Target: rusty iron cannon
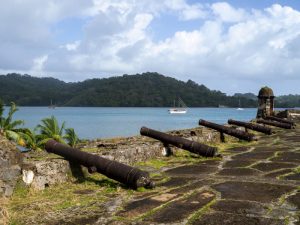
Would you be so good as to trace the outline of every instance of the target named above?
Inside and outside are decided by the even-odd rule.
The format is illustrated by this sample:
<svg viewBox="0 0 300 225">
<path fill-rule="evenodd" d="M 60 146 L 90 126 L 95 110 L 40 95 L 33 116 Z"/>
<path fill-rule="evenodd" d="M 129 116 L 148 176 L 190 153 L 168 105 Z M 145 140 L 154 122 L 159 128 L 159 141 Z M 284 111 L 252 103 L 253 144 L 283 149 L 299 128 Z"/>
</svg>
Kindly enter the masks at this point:
<svg viewBox="0 0 300 225">
<path fill-rule="evenodd" d="M 219 156 L 218 153 L 218 149 L 215 147 L 211 147 L 207 145 L 199 143 L 199 142 L 192 141 L 179 137 L 171 135 L 158 131 L 146 127 L 142 127 L 140 131 L 141 135 L 150 137 L 160 141 L 167 145 L 170 144 L 183 149 L 187 150 L 191 152 L 202 156 L 209 157 Z"/>
<path fill-rule="evenodd" d="M 134 189 L 141 187 L 151 188 L 154 187 L 154 183 L 150 180 L 149 173 L 127 165 L 95 155 L 85 152 L 79 150 L 71 147 L 67 145 L 59 143 L 54 140 L 49 140 L 45 146 L 46 151 L 52 153 L 62 156 L 67 160 L 77 163 L 84 166 L 88 168 L 89 172 L 97 172 L 102 174 L 110 178 L 125 184 Z"/>
<path fill-rule="evenodd" d="M 228 124 L 240 126 L 245 127 L 247 129 L 249 129 L 264 133 L 269 135 L 272 134 L 272 129 L 269 127 L 264 126 L 252 123 L 245 122 L 233 120 L 231 119 L 229 119 L 228 122 Z"/>
<path fill-rule="evenodd" d="M 292 121 L 285 119 L 274 116 L 266 116 L 265 119 L 267 120 L 271 120 L 283 123 L 285 123 L 289 124 L 293 126 L 296 126 L 296 124 Z"/>
<path fill-rule="evenodd" d="M 224 133 L 238 138 L 244 140 L 248 141 L 252 141 L 257 140 L 257 139 L 254 134 L 248 133 L 244 131 L 239 130 L 229 127 L 228 127 L 214 123 L 200 119 L 199 121 L 199 125 L 200 125 L 219 131 L 221 134 L 221 138 L 223 142 L 224 140 Z"/>
<path fill-rule="evenodd" d="M 267 120 L 261 119 L 257 119 L 256 121 L 257 123 L 269 125 L 281 128 L 288 129 L 292 129 L 293 127 L 293 125 L 286 123 L 284 123 L 276 121 Z"/>
</svg>

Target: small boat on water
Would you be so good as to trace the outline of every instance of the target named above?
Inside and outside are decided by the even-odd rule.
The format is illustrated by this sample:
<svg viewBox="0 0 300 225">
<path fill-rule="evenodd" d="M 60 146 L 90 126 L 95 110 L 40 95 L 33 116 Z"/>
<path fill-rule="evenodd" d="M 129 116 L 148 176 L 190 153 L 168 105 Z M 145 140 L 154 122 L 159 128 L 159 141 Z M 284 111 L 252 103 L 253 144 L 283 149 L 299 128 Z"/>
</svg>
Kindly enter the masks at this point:
<svg viewBox="0 0 300 225">
<path fill-rule="evenodd" d="M 168 110 L 170 114 L 183 114 L 187 113 L 187 108 L 188 108 L 181 98 L 178 99 L 178 104 L 177 104 L 178 106 L 176 107 L 176 103 L 174 100 L 174 107 L 169 109 L 170 110 Z"/>
<path fill-rule="evenodd" d="M 241 108 L 240 98 L 239 101 L 239 107 L 235 110 L 239 110 L 240 112 L 240 110 L 244 110 L 244 108 Z"/>
<path fill-rule="evenodd" d="M 56 107 L 56 105 L 54 104 L 52 104 L 52 100 L 51 98 L 51 102 L 49 106 L 48 107 L 48 108 L 55 109 Z"/>
</svg>

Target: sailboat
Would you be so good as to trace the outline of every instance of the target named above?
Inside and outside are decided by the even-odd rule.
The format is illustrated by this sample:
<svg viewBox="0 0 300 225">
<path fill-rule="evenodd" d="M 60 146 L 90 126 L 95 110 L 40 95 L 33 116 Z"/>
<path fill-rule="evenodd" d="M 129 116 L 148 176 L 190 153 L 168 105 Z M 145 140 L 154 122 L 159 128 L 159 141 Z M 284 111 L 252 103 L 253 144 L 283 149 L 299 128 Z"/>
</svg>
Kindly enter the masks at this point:
<svg viewBox="0 0 300 225">
<path fill-rule="evenodd" d="M 174 100 L 174 107 L 169 109 L 170 110 L 168 110 L 170 114 L 185 114 L 187 111 L 187 107 L 186 105 L 181 98 L 178 98 L 178 107 L 175 106 L 176 104 Z"/>
<path fill-rule="evenodd" d="M 51 102 L 49 106 L 48 107 L 48 108 L 55 109 L 56 105 L 54 104 L 52 104 L 52 100 L 51 98 Z"/>
<path fill-rule="evenodd" d="M 245 110 L 242 108 L 241 107 L 240 98 L 239 100 L 239 107 L 235 110 Z"/>
</svg>

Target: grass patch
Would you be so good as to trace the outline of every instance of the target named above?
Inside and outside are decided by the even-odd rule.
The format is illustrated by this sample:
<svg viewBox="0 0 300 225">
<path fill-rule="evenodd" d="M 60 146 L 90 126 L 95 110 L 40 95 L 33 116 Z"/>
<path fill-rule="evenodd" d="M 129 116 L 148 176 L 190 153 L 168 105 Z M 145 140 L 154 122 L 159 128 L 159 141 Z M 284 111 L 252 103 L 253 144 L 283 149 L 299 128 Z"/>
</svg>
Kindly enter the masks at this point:
<svg viewBox="0 0 300 225">
<path fill-rule="evenodd" d="M 157 169 L 162 169 L 160 168 L 164 167 L 168 165 L 168 162 L 166 160 L 160 159 L 151 159 L 153 160 L 149 160 L 144 162 L 139 162 L 135 164 L 138 166 L 147 166 Z"/>
<path fill-rule="evenodd" d="M 84 181 L 76 182 L 71 182 L 60 184 L 56 184 L 55 186 L 51 186 L 41 191 L 35 191 L 27 187 L 21 183 L 18 184 L 13 195 L 8 204 L 8 212 L 9 210 L 11 224 L 26 224 L 28 219 L 35 219 L 38 221 L 42 219 L 40 216 L 49 212 L 60 212 L 76 206 L 77 207 L 81 207 L 86 210 L 92 209 L 95 205 L 105 201 L 111 197 L 111 194 L 117 193 L 121 195 L 128 195 L 127 188 L 122 186 L 123 185 L 110 179 L 100 174 L 93 174 L 85 179 Z"/>
<path fill-rule="evenodd" d="M 297 174 L 300 173 L 300 166 L 298 166 L 298 167 L 293 169 L 293 172 Z"/>
</svg>

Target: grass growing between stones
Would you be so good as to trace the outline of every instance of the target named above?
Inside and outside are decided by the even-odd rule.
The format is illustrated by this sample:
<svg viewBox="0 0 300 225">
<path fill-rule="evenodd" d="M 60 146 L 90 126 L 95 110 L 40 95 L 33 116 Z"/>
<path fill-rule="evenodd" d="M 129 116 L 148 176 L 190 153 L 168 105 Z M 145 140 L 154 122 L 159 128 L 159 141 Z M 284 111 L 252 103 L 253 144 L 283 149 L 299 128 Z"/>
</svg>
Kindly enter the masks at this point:
<svg viewBox="0 0 300 225">
<path fill-rule="evenodd" d="M 122 196 L 130 195 L 130 192 L 120 184 L 99 174 L 94 174 L 86 178 L 86 180 L 79 182 L 70 182 L 51 186 L 41 191 L 35 191 L 20 183 L 17 186 L 13 196 L 9 202 L 8 207 L 10 215 L 10 224 L 28 224 L 28 218 L 40 219 L 40 215 L 46 215 L 49 213 L 58 213 L 75 207 L 84 209 L 85 210 L 94 210 L 95 204 L 98 205 L 110 199 L 111 194 L 118 195 L 124 195 Z"/>
<path fill-rule="evenodd" d="M 188 220 L 187 225 L 193 224 L 197 219 L 201 218 L 202 215 L 206 213 L 210 210 L 212 205 L 214 205 L 217 201 L 216 197 L 215 199 L 214 199 L 206 205 L 198 210 L 193 214 L 190 216 Z"/>
<path fill-rule="evenodd" d="M 140 162 L 136 163 L 136 166 L 147 166 L 157 169 L 162 169 L 160 168 L 164 167 L 168 165 L 167 159 L 166 161 L 165 158 L 160 158 L 162 159 L 154 159 L 143 162 Z"/>
</svg>

